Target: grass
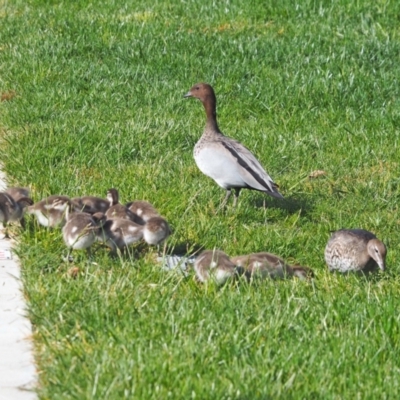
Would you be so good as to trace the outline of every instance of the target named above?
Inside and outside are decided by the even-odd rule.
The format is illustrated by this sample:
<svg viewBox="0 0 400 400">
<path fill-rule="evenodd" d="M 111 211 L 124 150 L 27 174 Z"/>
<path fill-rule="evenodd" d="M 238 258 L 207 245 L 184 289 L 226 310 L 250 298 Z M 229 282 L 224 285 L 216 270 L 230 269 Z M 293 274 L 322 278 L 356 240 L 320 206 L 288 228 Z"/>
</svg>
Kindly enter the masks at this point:
<svg viewBox="0 0 400 400">
<path fill-rule="evenodd" d="M 22 261 L 25 292 L 34 329 L 35 351 L 39 374 L 38 392 L 41 399 L 189 399 L 398 398 L 400 394 L 399 361 L 399 275 L 400 240 L 398 212 L 399 186 L 399 147 L 400 5 L 393 1 L 248 2 L 241 0 L 214 2 L 180 1 L 69 2 L 7 0 L 0 2 L 0 70 L 2 162 L 12 184 L 29 185 L 36 201 L 49 194 L 104 195 L 109 186 L 118 188 L 124 201 L 143 198 L 153 202 L 175 229 L 169 248 L 219 248 L 231 255 L 266 250 L 314 269 L 316 277 L 311 284 L 294 281 L 202 287 L 191 279 L 164 272 L 154 261 L 154 249 L 140 248 L 140 257 L 110 258 L 106 249 L 98 249 L 91 264 L 84 254 L 76 254 L 77 278 L 68 274 L 71 267 L 61 261 L 65 250 L 59 230 L 45 230 L 30 218 L 27 231 L 21 232 L 17 251 Z M 210 82 L 217 92 L 219 121 L 222 131 L 251 148 L 279 186 L 287 200 L 280 202 L 256 192 L 242 191 L 237 210 L 215 213 L 225 193 L 197 170 L 191 153 L 205 122 L 201 103 L 181 98 L 198 80 Z M 388 245 L 388 272 L 369 278 L 328 274 L 322 255 L 330 231 L 343 227 L 361 227 L 373 231 Z M 316 179 L 307 178 L 312 171 L 325 170 L 326 175 Z"/>
</svg>

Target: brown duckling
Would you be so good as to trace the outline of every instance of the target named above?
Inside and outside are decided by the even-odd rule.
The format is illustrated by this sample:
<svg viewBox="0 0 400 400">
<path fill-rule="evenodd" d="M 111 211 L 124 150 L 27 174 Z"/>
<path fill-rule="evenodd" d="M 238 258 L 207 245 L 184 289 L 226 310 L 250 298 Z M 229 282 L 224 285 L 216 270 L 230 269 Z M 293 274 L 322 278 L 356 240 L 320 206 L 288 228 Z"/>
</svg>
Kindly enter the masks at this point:
<svg viewBox="0 0 400 400">
<path fill-rule="evenodd" d="M 143 227 L 143 238 L 147 244 L 157 246 L 158 253 L 160 254 L 160 245 L 169 237 L 172 232 L 168 223 L 165 219 L 159 216 L 149 218 L 146 222 Z"/>
<path fill-rule="evenodd" d="M 10 187 L 5 190 L 5 193 L 9 194 L 15 201 L 17 201 L 22 198 L 29 198 L 30 196 L 30 189 L 25 187 Z"/>
<path fill-rule="evenodd" d="M 102 213 L 106 213 L 110 206 L 110 203 L 108 199 L 104 199 L 100 197 L 92 196 L 84 196 L 80 197 L 76 197 L 71 200 L 76 204 L 76 208 L 83 212 L 94 214 L 99 212 Z"/>
<path fill-rule="evenodd" d="M 88 213 L 72 211 L 70 210 L 71 206 L 67 206 L 65 213 L 66 222 L 62 229 L 62 233 L 64 241 L 69 250 L 67 258 L 68 260 L 71 250 L 79 250 L 86 249 L 90 256 L 90 247 L 96 240 L 98 232 L 101 228 L 105 221 L 103 214 L 99 213 L 92 215 Z"/>
<path fill-rule="evenodd" d="M 19 221 L 23 229 L 25 226 L 24 214 L 25 208 L 33 204 L 33 201 L 28 197 L 19 197 L 18 201 L 14 200 L 12 196 L 5 192 L 0 192 L 0 222 L 2 222 L 5 228 L 9 222 Z M 6 234 L 7 237 L 7 231 Z"/>
<path fill-rule="evenodd" d="M 127 203 L 126 206 L 127 207 L 135 214 L 139 216 L 145 222 L 147 222 L 150 218 L 159 217 L 160 215 L 154 206 L 150 203 L 146 201 L 139 200 L 135 200 L 135 201 Z"/>
<path fill-rule="evenodd" d="M 37 219 L 39 224 L 46 227 L 54 227 L 65 224 L 65 214 L 67 207 L 71 206 L 72 203 L 70 198 L 68 196 L 58 195 L 52 195 L 35 203 L 27 208 L 27 213 L 35 215 Z"/>
<path fill-rule="evenodd" d="M 143 226 L 136 223 L 128 219 L 107 219 L 104 223 L 101 228 L 97 233 L 97 239 L 102 242 L 106 244 L 115 253 L 118 249 L 122 250 L 129 245 L 139 241 L 143 238 Z"/>
<path fill-rule="evenodd" d="M 127 207 L 119 203 L 119 194 L 117 189 L 112 188 L 107 191 L 107 198 L 110 204 L 109 208 L 105 214 L 108 219 L 123 219 L 130 220 L 137 223 L 143 224 L 143 220 L 135 214 Z"/>
<path fill-rule="evenodd" d="M 312 274 L 311 270 L 306 267 L 288 265 L 283 259 L 273 254 L 266 252 L 260 252 L 251 254 L 232 257 L 231 260 L 235 265 L 241 268 L 245 276 L 249 279 L 257 278 L 266 279 L 264 278 L 280 279 L 296 277 L 303 280 L 308 279 Z"/>
<path fill-rule="evenodd" d="M 236 268 L 234 263 L 230 259 L 227 254 L 222 251 L 218 250 L 205 250 L 197 257 L 194 263 L 194 268 L 196 275 L 197 279 L 201 282 L 206 282 L 211 279 L 215 281 L 217 285 L 221 285 L 225 283 L 229 278 L 233 277 L 236 273 Z"/>
</svg>

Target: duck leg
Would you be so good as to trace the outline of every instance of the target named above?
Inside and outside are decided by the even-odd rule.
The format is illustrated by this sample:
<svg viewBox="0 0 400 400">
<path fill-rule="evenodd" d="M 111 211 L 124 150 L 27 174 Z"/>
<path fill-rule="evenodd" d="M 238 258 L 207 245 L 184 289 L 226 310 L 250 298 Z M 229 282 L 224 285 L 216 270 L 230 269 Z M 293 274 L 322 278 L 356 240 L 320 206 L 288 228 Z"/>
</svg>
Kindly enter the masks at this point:
<svg viewBox="0 0 400 400">
<path fill-rule="evenodd" d="M 235 191 L 234 197 L 233 208 L 236 208 L 238 199 L 240 194 L 240 190 L 241 190 L 240 188 L 236 188 L 234 189 Z"/>
<path fill-rule="evenodd" d="M 226 195 L 222 203 L 221 204 L 220 209 L 224 209 L 226 206 L 229 199 L 231 195 L 231 189 L 227 189 L 226 191 Z"/>
</svg>

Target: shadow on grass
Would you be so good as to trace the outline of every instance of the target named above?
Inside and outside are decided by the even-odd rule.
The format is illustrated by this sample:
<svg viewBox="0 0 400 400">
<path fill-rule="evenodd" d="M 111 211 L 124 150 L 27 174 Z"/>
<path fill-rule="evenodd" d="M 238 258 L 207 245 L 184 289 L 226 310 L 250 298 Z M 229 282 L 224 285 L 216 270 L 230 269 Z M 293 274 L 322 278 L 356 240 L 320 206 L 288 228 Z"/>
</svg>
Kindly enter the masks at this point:
<svg viewBox="0 0 400 400">
<path fill-rule="evenodd" d="M 192 242 L 188 241 L 184 241 L 176 244 L 167 249 L 167 254 L 174 255 L 198 255 L 203 249 L 204 251 L 204 246 L 197 243 Z"/>
<path fill-rule="evenodd" d="M 260 208 L 277 208 L 286 211 L 291 214 L 300 213 L 301 216 L 306 216 L 312 211 L 314 207 L 315 201 L 308 196 L 296 195 L 278 199 L 272 198 L 268 196 L 258 196 L 253 203 L 255 207 Z"/>
</svg>

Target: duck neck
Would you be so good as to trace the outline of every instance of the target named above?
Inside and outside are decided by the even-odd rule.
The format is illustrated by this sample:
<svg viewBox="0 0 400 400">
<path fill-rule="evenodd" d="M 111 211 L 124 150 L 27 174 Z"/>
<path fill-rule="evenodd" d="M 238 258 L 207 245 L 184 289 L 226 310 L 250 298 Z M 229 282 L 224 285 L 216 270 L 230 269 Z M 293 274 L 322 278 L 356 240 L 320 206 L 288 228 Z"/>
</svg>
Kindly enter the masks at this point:
<svg viewBox="0 0 400 400">
<path fill-rule="evenodd" d="M 214 96 L 210 95 L 203 102 L 206 114 L 206 131 L 211 131 L 215 133 L 220 133 L 220 132 L 217 121 L 216 104 L 216 99 L 214 94 Z"/>
</svg>

